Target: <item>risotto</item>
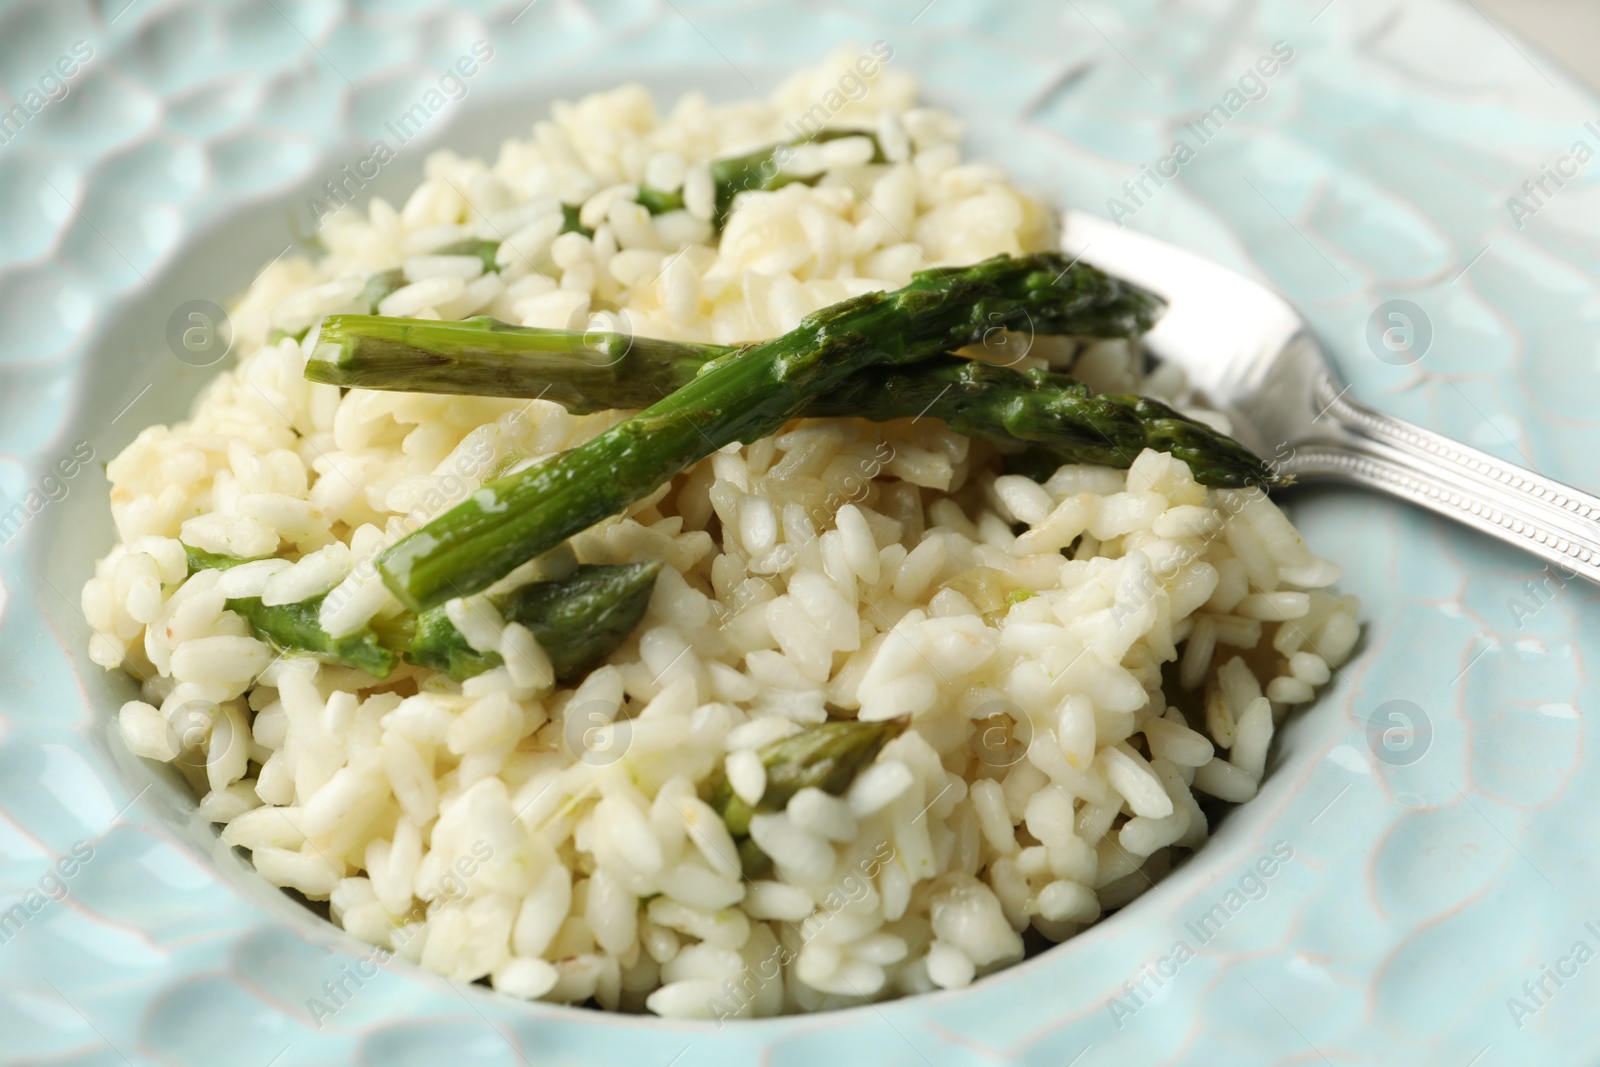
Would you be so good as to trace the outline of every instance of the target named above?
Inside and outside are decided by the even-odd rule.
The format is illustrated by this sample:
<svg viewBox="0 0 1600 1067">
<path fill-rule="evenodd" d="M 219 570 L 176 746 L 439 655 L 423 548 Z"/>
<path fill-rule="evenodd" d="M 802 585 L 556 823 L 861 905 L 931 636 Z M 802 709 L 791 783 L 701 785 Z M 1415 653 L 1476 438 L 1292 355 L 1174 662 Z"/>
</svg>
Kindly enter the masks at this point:
<svg viewBox="0 0 1600 1067">
<path fill-rule="evenodd" d="M 187 422 L 147 428 L 108 468 L 118 541 L 83 589 L 94 662 L 135 676 L 143 690 L 118 715 L 130 751 L 175 765 L 198 793 L 200 810 L 268 881 L 318 902 L 353 936 L 435 971 L 516 997 L 678 1017 L 739 1018 L 824 1009 L 970 983 L 1121 908 L 1207 839 L 1208 817 L 1256 795 L 1276 723 L 1329 679 L 1357 642 L 1357 604 L 1260 489 L 1208 489 L 1179 458 L 1146 449 L 1126 469 L 1067 463 L 1039 480 L 1005 470 L 993 445 L 954 433 L 937 419 L 796 418 L 775 435 L 722 448 L 626 509 L 518 569 L 511 586 L 597 565 L 659 564 L 637 623 L 599 663 L 557 683 L 551 642 L 475 597 L 445 605 L 468 646 L 498 665 L 463 678 L 407 661 L 384 677 L 274 647 L 230 604 L 319 602 L 328 634 L 381 628 L 404 612 L 372 562 L 380 552 L 500 476 L 593 439 L 628 413 L 573 414 L 551 401 L 346 389 L 305 379 L 322 316 L 356 311 L 443 321 L 484 314 L 525 327 L 621 327 L 641 337 L 729 346 L 785 334 L 812 311 L 862 293 L 905 286 L 914 270 L 1052 249 L 1055 220 L 992 165 L 962 161 L 958 121 L 916 102 L 913 83 L 881 46 L 793 76 L 769 99 L 717 105 L 690 93 L 664 114 L 638 85 L 561 103 L 491 164 L 438 151 L 405 204 L 347 204 L 321 220 L 321 257 L 275 260 L 231 308 L 238 360 L 206 387 Z M 1170 367 L 1145 374 L 1136 342 L 1008 335 L 964 354 L 1016 368 L 1062 369 L 1098 390 L 1156 396 L 1206 422 Z M 880 725 L 858 763 L 828 788 L 789 782 L 775 756 L 825 724 Z M 709 163 L 822 126 L 834 134 L 797 145 L 786 165 L 807 179 L 740 194 L 722 218 Z M 498 243 L 487 259 L 439 252 L 474 238 Z M 369 279 L 385 271 L 396 279 L 369 309 Z"/>
</svg>

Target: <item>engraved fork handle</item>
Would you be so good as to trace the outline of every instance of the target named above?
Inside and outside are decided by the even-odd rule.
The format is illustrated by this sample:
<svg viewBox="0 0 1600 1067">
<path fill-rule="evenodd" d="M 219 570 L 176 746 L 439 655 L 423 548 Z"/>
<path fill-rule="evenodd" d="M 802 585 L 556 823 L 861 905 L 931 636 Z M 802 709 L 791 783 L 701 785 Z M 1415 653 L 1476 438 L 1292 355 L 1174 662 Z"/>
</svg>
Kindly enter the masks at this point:
<svg viewBox="0 0 1600 1067">
<path fill-rule="evenodd" d="M 1600 499 L 1527 469 L 1509 463 L 1435 433 L 1351 401 L 1326 377 L 1316 383 L 1316 405 L 1324 412 L 1316 421 L 1331 420 L 1330 432 L 1300 445 L 1278 465 L 1282 472 L 1306 479 L 1330 477 L 1380 489 L 1449 517 L 1527 551 L 1574 574 L 1600 584 Z"/>
</svg>

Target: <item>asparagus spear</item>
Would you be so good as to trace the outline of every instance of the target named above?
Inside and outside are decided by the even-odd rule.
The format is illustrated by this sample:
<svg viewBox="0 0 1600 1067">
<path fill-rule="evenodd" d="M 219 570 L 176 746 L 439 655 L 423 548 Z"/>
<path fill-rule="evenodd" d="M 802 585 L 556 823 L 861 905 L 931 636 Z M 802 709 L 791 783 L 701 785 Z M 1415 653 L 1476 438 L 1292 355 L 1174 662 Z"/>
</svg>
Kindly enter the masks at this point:
<svg viewBox="0 0 1600 1067">
<path fill-rule="evenodd" d="M 386 628 L 385 638 L 390 643 L 403 649 L 403 656 L 409 662 L 446 674 L 453 680 L 459 682 L 501 665 L 504 660 L 495 652 L 480 652 L 473 648 L 449 619 L 445 609 L 441 606 L 414 616 L 409 614 L 402 616 L 397 625 Z"/>
<path fill-rule="evenodd" d="M 1039 447 L 1051 472 L 1062 463 L 1090 463 L 1126 469 L 1145 447 L 1169 453 L 1186 462 L 1198 482 L 1219 488 L 1277 484 L 1279 480 L 1257 456 L 1234 440 L 1156 400 L 1136 395 L 1092 394 L 1087 386 L 1067 376 L 1039 369 L 1020 371 L 947 356 L 905 368 L 873 368 L 849 379 L 806 410 L 805 415 L 858 416 L 881 421 L 925 415 L 940 419 L 961 434 L 1003 444 L 1020 442 Z"/>
<path fill-rule="evenodd" d="M 233 598 L 226 601 L 226 607 L 245 618 L 257 635 L 281 651 L 310 653 L 327 662 L 358 668 L 378 678 L 388 677 L 397 663 L 396 653 L 382 645 L 374 632 L 368 627 L 347 636 L 335 638 L 326 633 L 318 623 L 318 614 L 324 596 L 307 600 L 284 605 L 267 606 L 257 597 Z"/>
<path fill-rule="evenodd" d="M 558 682 L 584 674 L 629 637 L 647 608 L 660 565 L 659 561 L 622 565 L 584 565 L 564 579 L 526 584 L 501 600 L 497 606 L 508 621 L 520 623 L 531 631 L 550 660 Z M 428 610 L 416 618 L 415 631 L 405 650 L 407 660 L 448 674 L 457 682 L 503 663 L 499 654 L 476 652 L 449 620 L 442 606 Z"/>
<path fill-rule="evenodd" d="M 702 365 L 736 350 L 726 346 L 655 341 L 602 332 L 580 333 L 510 326 L 488 317 L 455 322 L 330 316 L 304 373 L 312 380 L 345 386 L 442 393 L 545 398 L 580 414 L 612 408 L 641 408 L 693 380 Z M 805 417 L 860 417 L 880 421 L 928 416 L 944 421 L 959 432 L 1003 445 L 1037 444 L 1044 478 L 1062 463 L 1098 463 L 1125 469 L 1145 446 L 1171 452 L 1189 464 L 1199 482 L 1221 488 L 1273 483 L 1273 475 L 1259 459 L 1236 442 L 1154 400 L 1128 395 L 1095 395 L 1071 377 L 1039 370 L 1022 372 L 946 355 L 909 366 L 876 368 L 856 375 L 804 408 Z"/>
<path fill-rule="evenodd" d="M 582 566 L 564 579 L 526 584 L 497 603 L 505 618 L 528 627 L 549 657 L 558 682 L 581 675 L 624 642 L 645 613 L 661 563 L 654 561 L 636 564 Z M 282 651 L 311 653 L 328 662 L 359 669 L 382 679 L 396 667 L 398 651 L 409 661 L 445 673 L 458 682 L 502 664 L 499 654 L 477 652 L 450 621 L 443 606 L 416 616 L 406 616 L 335 639 L 318 623 L 322 597 L 285 605 L 265 606 L 259 598 L 230 598 L 225 605 L 246 619 L 256 634 Z"/>
<path fill-rule="evenodd" d="M 749 836 L 749 823 L 754 814 L 782 811 L 795 794 L 804 788 L 814 787 L 836 796 L 844 794 L 859 772 L 873 761 L 886 743 L 904 730 L 909 720 L 903 718 L 883 721 L 834 720 L 810 726 L 793 735 L 771 743 L 756 750 L 766 769 L 766 788 L 754 807 L 736 794 L 725 776 L 713 783 L 708 804 L 722 816 L 739 849 L 746 875 L 752 878 L 763 872 L 770 861 Z"/>
<path fill-rule="evenodd" d="M 1000 256 L 966 268 L 918 273 L 902 290 L 862 294 L 809 315 L 790 333 L 710 361 L 688 385 L 574 450 L 489 483 L 465 501 L 387 549 L 377 563 L 386 583 L 402 602 L 417 611 L 482 590 L 525 561 L 626 507 L 698 460 L 734 441 L 753 441 L 770 434 L 853 374 L 880 365 L 914 362 L 975 341 L 992 329 L 1027 325 L 1038 332 L 1100 336 L 1128 336 L 1149 327 L 1161 304 L 1153 295 L 1055 252 L 1018 257 Z"/>
<path fill-rule="evenodd" d="M 693 378 L 708 359 L 734 350 L 717 346 L 689 346 L 605 332 L 582 333 L 513 326 L 485 316 L 456 322 L 333 314 L 325 320 L 304 374 L 311 380 L 344 386 L 469 395 L 543 397 L 579 415 L 612 408 L 646 408 Z"/>
</svg>

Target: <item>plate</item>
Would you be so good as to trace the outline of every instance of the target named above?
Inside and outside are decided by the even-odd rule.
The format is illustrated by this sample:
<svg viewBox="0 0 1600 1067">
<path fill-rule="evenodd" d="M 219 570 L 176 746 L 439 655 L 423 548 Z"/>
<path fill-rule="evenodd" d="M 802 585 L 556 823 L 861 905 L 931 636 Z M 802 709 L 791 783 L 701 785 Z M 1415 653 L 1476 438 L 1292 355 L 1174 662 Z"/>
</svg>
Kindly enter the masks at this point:
<svg viewBox="0 0 1600 1067">
<path fill-rule="evenodd" d="M 175 357 L 170 333 L 193 301 L 223 302 L 310 225 L 312 200 L 476 40 L 495 56 L 361 191 L 394 195 L 416 183 L 426 147 L 489 153 L 557 98 L 635 78 L 667 97 L 697 86 L 722 99 L 764 90 L 841 41 L 886 41 L 935 101 L 968 119 L 970 155 L 995 160 L 1052 202 L 1095 210 L 1278 285 L 1301 307 L 1362 400 L 1582 487 L 1598 487 L 1600 196 L 1574 142 L 1600 149 L 1600 102 L 1467 5 L 1440 0 L 1158 4 L 1150 0 L 894 0 L 876 5 L 623 0 L 372 4 L 111 0 L 95 4 L 23 0 L 0 13 L 0 70 L 30 114 L 0 147 L 0 538 L 0 1043 L 15 1062 L 231 1065 L 370 1064 L 990 1064 L 1353 1062 L 1395 1064 L 1593 1063 L 1600 1043 L 1589 1009 L 1600 974 L 1595 761 L 1586 758 L 1587 667 L 1600 653 L 1595 592 L 1495 543 L 1373 495 L 1307 488 L 1287 498 L 1295 519 L 1365 603 L 1366 638 L 1331 688 L 1282 732 L 1261 797 L 1229 815 L 1204 851 L 1131 906 L 1067 944 L 958 993 L 723 1027 L 519 1003 L 396 964 L 378 968 L 364 947 L 267 887 L 201 822 L 181 785 L 123 750 L 112 717 L 132 686 L 88 663 L 77 589 L 112 536 L 101 467 L 145 425 L 179 417 L 213 370 Z"/>
</svg>

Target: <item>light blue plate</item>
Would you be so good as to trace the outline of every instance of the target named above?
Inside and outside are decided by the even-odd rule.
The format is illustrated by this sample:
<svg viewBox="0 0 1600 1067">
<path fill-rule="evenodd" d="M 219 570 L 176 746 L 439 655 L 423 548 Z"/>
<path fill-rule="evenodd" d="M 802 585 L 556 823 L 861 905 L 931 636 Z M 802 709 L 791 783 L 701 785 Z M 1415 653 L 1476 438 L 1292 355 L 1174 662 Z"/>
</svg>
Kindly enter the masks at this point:
<svg viewBox="0 0 1600 1067">
<path fill-rule="evenodd" d="M 1128 223 L 1274 282 L 1300 304 L 1364 400 L 1575 484 L 1600 488 L 1599 160 L 1513 218 L 1505 201 L 1583 140 L 1600 150 L 1600 103 L 1463 2 L 1376 0 L 1261 2 L 899 0 L 873 5 L 616 0 L 345 6 L 287 0 L 37 0 L 0 10 L 0 76 L 13 98 L 42 105 L 0 149 L 0 490 L 22 532 L 0 547 L 0 901 L 0 1057 L 15 1063 L 282 1066 L 306 1064 L 967 1064 L 1294 1063 L 1581 1064 L 1600 1058 L 1592 1005 L 1600 989 L 1599 776 L 1581 723 L 1597 704 L 1586 666 L 1600 654 L 1595 591 L 1549 579 L 1532 560 L 1407 508 L 1355 492 L 1307 491 L 1292 498 L 1295 517 L 1365 603 L 1366 640 L 1323 699 L 1285 729 L 1260 799 L 1231 814 L 1202 854 L 1132 906 L 1072 942 L 961 993 L 721 1028 L 517 1003 L 396 964 L 357 984 L 365 949 L 266 886 L 197 818 L 182 788 L 121 749 L 112 717 L 132 686 L 88 663 L 77 591 L 112 536 L 101 469 L 144 425 L 179 417 L 208 374 L 172 356 L 166 322 L 185 300 L 225 301 L 310 222 L 305 202 L 478 39 L 495 49 L 461 103 L 430 119 L 423 140 L 484 153 L 543 114 L 551 100 L 635 77 L 668 97 L 696 85 L 724 98 L 761 90 L 842 40 L 889 42 L 895 67 L 919 73 L 931 98 L 970 119 L 972 154 L 995 159 L 1056 203 L 1134 212 Z M 1424 309 L 1432 345 L 1422 362 L 1401 368 L 1374 357 L 1366 327 L 1379 303 L 1400 296 Z M 1219 103 L 1276 40 L 1294 50 L 1287 67 L 1245 90 L 1205 144 L 1183 125 Z M 1120 191 L 1184 136 L 1196 154 L 1166 186 Z M 383 169 L 368 191 L 402 194 L 420 174 L 420 142 Z M 306 1001 L 344 979 L 347 1005 L 317 1026 Z M 57 63 L 74 68 L 63 100 L 26 96 Z M 91 448 L 95 460 L 47 481 L 47 468 Z"/>
</svg>

